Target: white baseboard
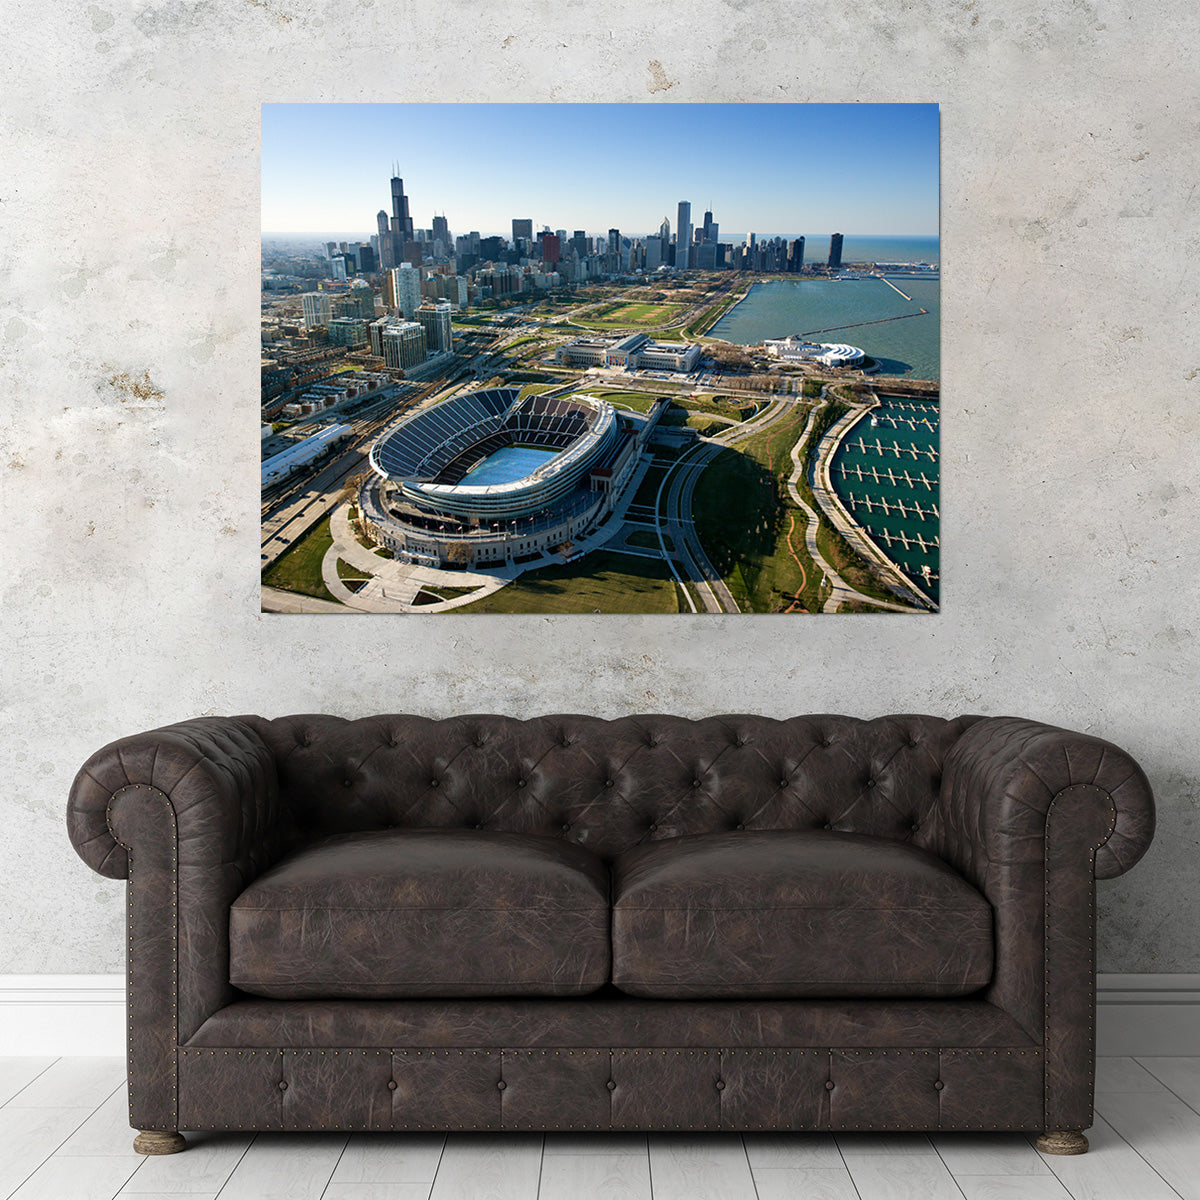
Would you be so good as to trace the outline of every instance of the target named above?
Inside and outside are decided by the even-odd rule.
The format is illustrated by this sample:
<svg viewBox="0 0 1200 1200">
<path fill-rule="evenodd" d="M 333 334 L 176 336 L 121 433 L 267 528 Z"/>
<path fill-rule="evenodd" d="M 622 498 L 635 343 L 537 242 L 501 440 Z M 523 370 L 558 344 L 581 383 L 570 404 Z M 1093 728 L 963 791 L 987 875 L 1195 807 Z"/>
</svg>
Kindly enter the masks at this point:
<svg viewBox="0 0 1200 1200">
<path fill-rule="evenodd" d="M 0 975 L 0 1056 L 119 1055 L 125 1054 L 125 977 L 121 975 Z"/>
<path fill-rule="evenodd" d="M 122 1055 L 125 1051 L 124 977 L 120 975 L 0 976 L 0 1055 Z M 1097 982 L 1097 1046 L 1099 1055 L 1200 1055 L 1200 974 L 1101 974 Z"/>
</svg>

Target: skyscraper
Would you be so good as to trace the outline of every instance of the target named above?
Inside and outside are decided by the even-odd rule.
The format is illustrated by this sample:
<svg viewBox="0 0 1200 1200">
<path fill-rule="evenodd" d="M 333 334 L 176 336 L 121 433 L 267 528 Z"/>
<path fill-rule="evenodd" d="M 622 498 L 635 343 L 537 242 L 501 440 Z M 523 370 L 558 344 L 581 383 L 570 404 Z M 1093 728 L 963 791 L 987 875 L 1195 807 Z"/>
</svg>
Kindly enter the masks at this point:
<svg viewBox="0 0 1200 1200">
<path fill-rule="evenodd" d="M 333 316 L 331 297 L 326 293 L 306 293 L 302 295 L 303 326 L 306 330 L 320 325 L 327 325 Z"/>
<path fill-rule="evenodd" d="M 441 240 L 443 253 L 448 255 L 453 249 L 453 243 L 451 238 L 447 220 L 444 215 L 438 216 L 433 216 L 432 235 L 434 241 Z"/>
<path fill-rule="evenodd" d="M 828 268 L 833 269 L 840 269 L 842 260 L 842 255 L 843 235 L 840 233 L 833 233 L 831 237 L 828 261 Z"/>
<path fill-rule="evenodd" d="M 403 263 L 391 272 L 394 301 L 394 307 L 400 310 L 406 319 L 412 320 L 421 302 L 420 287 L 421 271 L 408 263 Z"/>
<path fill-rule="evenodd" d="M 393 176 L 391 180 L 392 208 L 392 232 L 404 240 L 412 240 L 414 236 L 413 224 L 409 209 L 408 199 L 404 193 L 402 177 Z"/>
<path fill-rule="evenodd" d="M 532 241 L 533 237 L 533 224 L 532 219 L 524 219 L 512 218 L 512 236 L 514 243 L 523 238 L 527 241 Z"/>
<path fill-rule="evenodd" d="M 792 273 L 800 273 L 803 267 L 805 238 L 801 237 L 790 242 L 788 261 L 788 271 Z"/>
<path fill-rule="evenodd" d="M 433 304 L 426 304 L 416 310 L 416 319 L 424 330 L 427 349 L 434 352 L 444 352 L 452 350 L 451 303 L 447 300 L 440 300 Z"/>
<path fill-rule="evenodd" d="M 670 222 L 668 217 L 664 216 L 663 220 L 660 226 L 659 235 L 664 248 L 669 245 L 670 239 Z"/>
<path fill-rule="evenodd" d="M 555 234 L 544 234 L 542 238 L 542 260 L 545 265 L 554 265 L 560 261 L 561 248 L 559 236 Z"/>
<path fill-rule="evenodd" d="M 675 265 L 678 270 L 686 270 L 689 266 L 689 254 L 692 237 L 692 228 L 690 206 L 690 202 L 681 200 L 678 204 L 677 218 L 676 251 Z"/>
<path fill-rule="evenodd" d="M 713 231 L 712 210 L 706 210 L 704 214 L 703 233 L 702 242 L 714 242 L 717 240 Z"/>
<path fill-rule="evenodd" d="M 409 209 L 409 204 L 403 188 L 403 180 L 394 174 L 390 181 L 392 202 L 392 214 L 388 239 L 384 237 L 385 225 L 380 221 L 381 263 L 384 270 L 395 267 L 405 260 L 405 244 L 413 240 L 413 224 Z M 390 257 L 384 249 L 384 243 L 390 241 Z"/>
</svg>

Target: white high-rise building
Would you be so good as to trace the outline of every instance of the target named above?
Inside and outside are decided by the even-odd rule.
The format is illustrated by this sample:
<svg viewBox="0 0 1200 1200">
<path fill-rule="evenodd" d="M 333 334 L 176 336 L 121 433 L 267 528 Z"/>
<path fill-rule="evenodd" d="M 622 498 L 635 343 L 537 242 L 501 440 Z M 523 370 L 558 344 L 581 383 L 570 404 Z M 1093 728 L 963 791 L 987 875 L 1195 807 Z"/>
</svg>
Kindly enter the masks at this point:
<svg viewBox="0 0 1200 1200">
<path fill-rule="evenodd" d="M 693 232 L 690 210 L 690 202 L 680 201 L 678 205 L 676 243 L 676 254 L 675 265 L 678 270 L 686 270 L 689 266 L 689 255 Z"/>
<path fill-rule="evenodd" d="M 404 263 L 392 270 L 393 286 L 396 306 L 407 320 L 412 320 L 421 304 L 420 284 L 421 280 L 421 272 L 409 263 Z"/>
<path fill-rule="evenodd" d="M 328 325 L 333 316 L 331 296 L 327 293 L 315 292 L 302 295 L 303 324 L 306 329 L 322 325 Z"/>
</svg>

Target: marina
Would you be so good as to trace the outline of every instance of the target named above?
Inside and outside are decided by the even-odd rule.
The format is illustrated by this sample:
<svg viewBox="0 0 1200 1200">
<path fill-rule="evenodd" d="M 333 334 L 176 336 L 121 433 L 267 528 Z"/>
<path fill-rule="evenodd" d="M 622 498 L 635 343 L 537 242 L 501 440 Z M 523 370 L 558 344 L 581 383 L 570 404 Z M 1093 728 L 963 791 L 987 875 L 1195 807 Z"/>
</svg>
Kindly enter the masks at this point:
<svg viewBox="0 0 1200 1200">
<path fill-rule="evenodd" d="M 833 457 L 829 478 L 845 509 L 879 549 L 901 569 L 910 582 L 936 604 L 939 600 L 940 562 L 939 429 L 937 401 L 879 395 L 879 406 L 864 414 L 843 437 Z"/>
</svg>

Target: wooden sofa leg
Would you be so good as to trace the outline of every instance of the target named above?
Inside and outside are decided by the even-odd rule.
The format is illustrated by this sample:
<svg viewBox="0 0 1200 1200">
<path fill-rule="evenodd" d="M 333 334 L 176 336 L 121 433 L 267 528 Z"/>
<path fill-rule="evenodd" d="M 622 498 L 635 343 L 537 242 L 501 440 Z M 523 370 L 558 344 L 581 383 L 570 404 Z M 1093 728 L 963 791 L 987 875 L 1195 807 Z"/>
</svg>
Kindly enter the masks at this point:
<svg viewBox="0 0 1200 1200">
<path fill-rule="evenodd" d="M 176 1131 L 150 1130 L 152 1131 L 140 1131 L 134 1140 L 133 1147 L 135 1151 L 144 1155 L 166 1155 L 184 1151 L 188 1147 L 184 1137 Z"/>
<path fill-rule="evenodd" d="M 1087 1153 L 1089 1149 L 1089 1143 L 1086 1137 L 1081 1131 L 1067 1130 L 1050 1130 L 1037 1137 L 1036 1146 L 1038 1150 L 1048 1154 L 1063 1155 L 1075 1155 Z"/>
</svg>

